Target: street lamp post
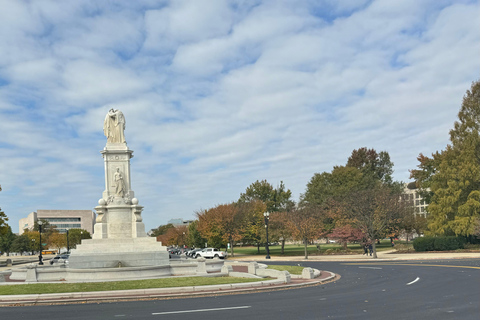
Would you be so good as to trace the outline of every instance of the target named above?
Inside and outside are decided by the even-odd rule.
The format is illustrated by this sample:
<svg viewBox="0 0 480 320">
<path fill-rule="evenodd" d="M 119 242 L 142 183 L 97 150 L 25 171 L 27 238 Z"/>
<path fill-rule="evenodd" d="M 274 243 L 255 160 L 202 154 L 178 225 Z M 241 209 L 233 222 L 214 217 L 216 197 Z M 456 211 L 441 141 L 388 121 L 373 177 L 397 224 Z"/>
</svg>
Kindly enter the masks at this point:
<svg viewBox="0 0 480 320">
<path fill-rule="evenodd" d="M 270 213 L 268 211 L 264 213 L 264 219 L 266 231 L 266 248 L 267 254 L 266 259 L 270 259 L 269 248 L 268 230 L 269 217 Z"/>
<path fill-rule="evenodd" d="M 69 253 L 69 230 L 67 227 L 66 231 L 67 245 L 67 253 Z"/>
<path fill-rule="evenodd" d="M 39 228 L 39 244 L 40 248 L 39 261 L 39 265 L 43 265 L 44 263 L 43 264 L 42 247 L 42 239 L 41 241 L 42 225 L 43 223 L 40 219 L 37 223 Z"/>
</svg>

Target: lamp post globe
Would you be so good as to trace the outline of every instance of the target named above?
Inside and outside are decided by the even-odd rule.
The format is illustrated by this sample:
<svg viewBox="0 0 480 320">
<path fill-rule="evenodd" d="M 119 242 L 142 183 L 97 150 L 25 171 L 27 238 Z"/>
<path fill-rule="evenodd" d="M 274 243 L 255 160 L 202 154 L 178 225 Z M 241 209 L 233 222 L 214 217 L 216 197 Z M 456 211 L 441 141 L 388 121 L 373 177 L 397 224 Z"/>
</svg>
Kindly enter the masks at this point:
<svg viewBox="0 0 480 320">
<path fill-rule="evenodd" d="M 267 211 L 268 212 L 264 212 L 264 217 L 266 232 L 266 250 L 267 252 L 266 259 L 270 259 L 269 248 L 268 230 L 269 217 L 270 213 Z"/>
</svg>

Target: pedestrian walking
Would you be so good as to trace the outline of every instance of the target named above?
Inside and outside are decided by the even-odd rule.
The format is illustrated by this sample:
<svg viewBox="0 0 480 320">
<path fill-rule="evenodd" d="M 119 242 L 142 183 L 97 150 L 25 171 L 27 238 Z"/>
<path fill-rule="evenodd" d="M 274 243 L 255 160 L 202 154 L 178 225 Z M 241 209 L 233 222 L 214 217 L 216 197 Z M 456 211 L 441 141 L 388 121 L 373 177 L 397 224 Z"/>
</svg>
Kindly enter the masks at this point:
<svg viewBox="0 0 480 320">
<path fill-rule="evenodd" d="M 368 257 L 368 246 L 366 243 L 364 244 L 363 245 L 364 252 L 363 255 L 367 255 Z"/>
<path fill-rule="evenodd" d="M 370 256 L 372 256 L 373 252 L 373 248 L 372 244 L 369 244 L 368 248 L 369 250 Z"/>
</svg>

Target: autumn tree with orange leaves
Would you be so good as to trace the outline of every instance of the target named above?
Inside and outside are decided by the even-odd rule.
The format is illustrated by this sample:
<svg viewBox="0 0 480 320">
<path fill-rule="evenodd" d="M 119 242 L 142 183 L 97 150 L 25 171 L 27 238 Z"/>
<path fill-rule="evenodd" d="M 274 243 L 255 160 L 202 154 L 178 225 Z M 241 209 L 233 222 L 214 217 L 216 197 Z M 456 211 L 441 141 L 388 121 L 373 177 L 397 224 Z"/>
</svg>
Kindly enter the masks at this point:
<svg viewBox="0 0 480 320">
<path fill-rule="evenodd" d="M 180 226 L 178 227 L 174 227 L 168 228 L 164 234 L 160 235 L 157 236 L 157 241 L 161 241 L 163 245 L 172 246 L 185 246 L 187 242 L 188 238 L 188 230 L 187 226 Z"/>
<path fill-rule="evenodd" d="M 294 210 L 288 213 L 288 220 L 287 224 L 290 231 L 295 240 L 299 240 L 303 242 L 305 247 L 305 259 L 308 259 L 308 253 L 307 248 L 309 243 L 323 234 L 323 223 L 322 214 L 325 212 L 318 206 L 304 206 L 304 207 Z"/>
</svg>

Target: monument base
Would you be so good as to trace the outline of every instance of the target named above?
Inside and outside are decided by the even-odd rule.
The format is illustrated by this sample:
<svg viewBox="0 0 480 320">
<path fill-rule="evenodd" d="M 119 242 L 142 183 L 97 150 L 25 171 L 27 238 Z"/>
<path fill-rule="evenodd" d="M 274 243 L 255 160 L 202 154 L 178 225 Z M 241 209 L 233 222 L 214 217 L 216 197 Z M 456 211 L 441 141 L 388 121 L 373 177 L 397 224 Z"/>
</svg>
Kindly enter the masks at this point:
<svg viewBox="0 0 480 320">
<path fill-rule="evenodd" d="M 161 266 L 169 265 L 169 255 L 166 247 L 156 240 L 156 238 L 148 237 L 141 238 L 121 239 L 90 239 L 82 240 L 82 244 L 77 246 L 77 249 L 72 249 L 69 261 L 69 267 L 73 269 L 84 269 L 107 268 L 128 267 Z"/>
</svg>

